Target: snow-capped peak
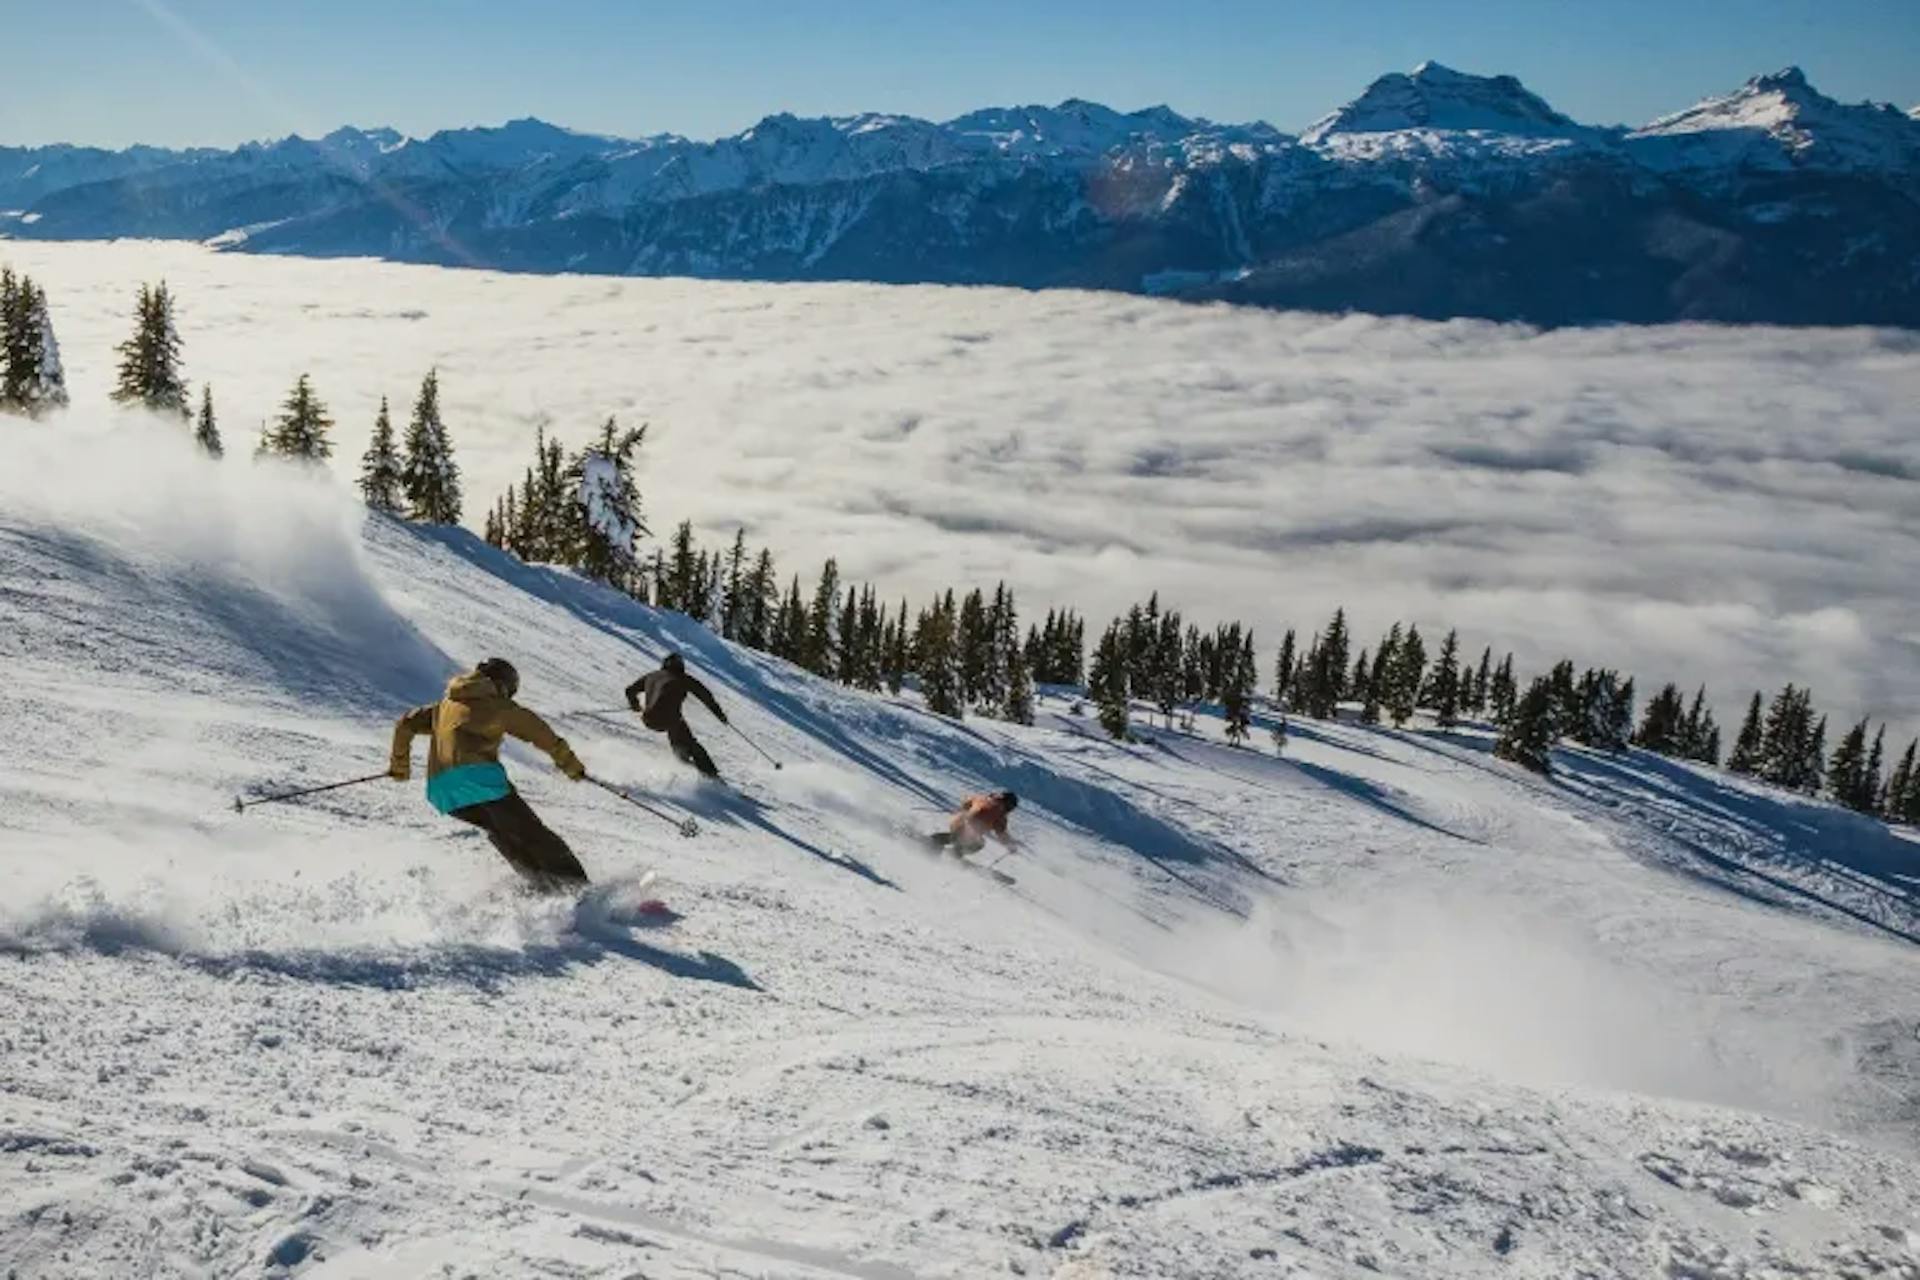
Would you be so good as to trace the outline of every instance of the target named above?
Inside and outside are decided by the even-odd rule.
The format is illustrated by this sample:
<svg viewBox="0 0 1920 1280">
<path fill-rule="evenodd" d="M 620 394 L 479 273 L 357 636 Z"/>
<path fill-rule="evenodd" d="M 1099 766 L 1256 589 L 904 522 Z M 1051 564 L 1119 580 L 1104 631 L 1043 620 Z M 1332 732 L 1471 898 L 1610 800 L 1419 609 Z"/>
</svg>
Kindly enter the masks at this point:
<svg viewBox="0 0 1920 1280">
<path fill-rule="evenodd" d="M 1412 130 L 1497 133 L 1530 136 L 1567 136 L 1586 131 L 1527 89 L 1512 75 L 1485 77 L 1460 72 L 1428 60 L 1408 74 L 1392 73 L 1375 80 L 1359 98 L 1315 122 L 1302 136 L 1303 141 L 1314 145 L 1335 134 L 1384 133 Z"/>
<path fill-rule="evenodd" d="M 1644 161 L 1659 168 L 1809 168 L 1835 170 L 1910 168 L 1920 164 L 1920 130 L 1912 116 L 1884 103 L 1842 104 L 1818 92 L 1798 66 L 1777 72 L 1752 78 L 1733 93 L 1704 100 L 1683 111 L 1661 118 L 1629 135 L 1629 142 Z"/>
</svg>

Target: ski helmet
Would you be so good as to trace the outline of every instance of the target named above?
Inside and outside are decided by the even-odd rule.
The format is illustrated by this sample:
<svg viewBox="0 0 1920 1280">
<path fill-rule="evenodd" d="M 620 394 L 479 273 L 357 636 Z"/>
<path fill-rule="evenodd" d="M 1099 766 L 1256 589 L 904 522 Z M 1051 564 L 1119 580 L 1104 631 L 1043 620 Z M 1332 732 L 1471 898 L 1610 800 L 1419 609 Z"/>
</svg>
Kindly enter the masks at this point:
<svg viewBox="0 0 1920 1280">
<path fill-rule="evenodd" d="M 476 673 L 489 679 L 496 685 L 504 696 L 512 698 L 516 695 L 519 685 L 519 676 L 516 668 L 507 660 L 497 657 L 491 657 L 478 664 Z"/>
<path fill-rule="evenodd" d="M 1007 812 L 1012 812 L 1018 807 L 1019 801 L 1017 794 L 1009 790 L 1001 793 L 999 797 L 1002 805 Z"/>
<path fill-rule="evenodd" d="M 670 673 L 681 674 L 685 673 L 685 664 L 683 658 L 677 653 L 668 653 L 663 660 L 662 668 Z"/>
</svg>

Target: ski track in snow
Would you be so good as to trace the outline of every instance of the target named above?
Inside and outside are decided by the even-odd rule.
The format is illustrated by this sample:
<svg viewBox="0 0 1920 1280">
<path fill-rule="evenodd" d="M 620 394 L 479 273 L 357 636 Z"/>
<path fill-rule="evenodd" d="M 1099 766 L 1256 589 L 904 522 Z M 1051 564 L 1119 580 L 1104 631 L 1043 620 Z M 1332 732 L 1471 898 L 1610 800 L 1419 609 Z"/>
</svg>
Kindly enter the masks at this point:
<svg viewBox="0 0 1920 1280">
<path fill-rule="evenodd" d="M 367 521 L 335 490 L 277 470 L 201 464 L 170 440 L 123 432 L 106 443 L 41 431 L 0 436 L 0 655 L 10 672 L 0 793 L 0 1270 L 19 1277 L 549 1275 L 626 1277 L 1322 1276 L 1920 1276 L 1919 845 L 1838 811 L 1672 762 L 1568 753 L 1550 782 L 1492 761 L 1484 732 L 1295 723 L 1286 758 L 1223 746 L 1216 718 L 1118 746 L 1055 694 L 1032 729 L 935 719 L 912 702 L 836 690 L 559 572 L 515 564 L 466 534 Z M 414 785 L 378 784 L 234 816 L 233 795 L 378 769 L 393 715 L 487 652 L 515 659 L 529 705 L 549 714 L 597 706 L 670 647 L 685 651 L 745 729 L 787 765 L 776 774 L 715 724 L 697 726 L 738 788 L 692 782 L 654 737 L 622 717 L 557 720 L 593 770 L 700 818 L 694 841 L 515 750 L 515 779 L 599 881 L 579 903 L 522 896 L 486 842 L 429 811 Z M 929 857 L 907 838 L 968 789 L 1021 790 L 1011 888 Z M 657 892 L 679 918 L 638 911 Z"/>
</svg>

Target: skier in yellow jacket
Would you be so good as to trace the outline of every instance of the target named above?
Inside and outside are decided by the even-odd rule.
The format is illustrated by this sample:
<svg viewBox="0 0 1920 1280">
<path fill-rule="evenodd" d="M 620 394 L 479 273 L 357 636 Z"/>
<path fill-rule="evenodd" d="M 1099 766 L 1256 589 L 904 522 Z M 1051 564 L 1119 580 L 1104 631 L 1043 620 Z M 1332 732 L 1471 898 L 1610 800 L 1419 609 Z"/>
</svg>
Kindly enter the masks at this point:
<svg viewBox="0 0 1920 1280">
<path fill-rule="evenodd" d="M 503 658 L 488 658 L 469 673 L 450 680 L 442 701 L 416 708 L 399 718 L 394 730 L 389 776 L 405 782 L 411 775 L 411 742 L 419 735 L 429 735 L 426 790 L 429 803 L 443 813 L 481 829 L 514 869 L 542 891 L 559 891 L 587 884 L 587 873 L 563 840 L 546 826 L 514 788 L 498 758 L 503 737 L 510 735 L 545 751 L 571 781 L 584 779 L 587 770 L 570 748 L 539 716 L 513 701 L 519 685 L 517 670 Z"/>
</svg>

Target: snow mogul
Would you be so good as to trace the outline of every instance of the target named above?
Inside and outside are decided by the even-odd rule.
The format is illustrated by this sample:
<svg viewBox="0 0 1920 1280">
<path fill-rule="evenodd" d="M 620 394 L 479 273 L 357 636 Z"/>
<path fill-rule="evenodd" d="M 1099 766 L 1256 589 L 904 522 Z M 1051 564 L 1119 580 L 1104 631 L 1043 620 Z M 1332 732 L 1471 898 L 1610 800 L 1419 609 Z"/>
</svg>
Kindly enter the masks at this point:
<svg viewBox="0 0 1920 1280">
<path fill-rule="evenodd" d="M 1008 830 L 1008 819 L 1019 803 L 1019 797 L 1011 790 L 998 793 L 969 796 L 950 820 L 948 831 L 931 834 L 927 841 L 936 848 L 944 848 L 960 856 L 970 856 L 983 850 L 987 839 L 991 838 L 1012 852 L 1018 849 Z"/>
<path fill-rule="evenodd" d="M 658 670 L 641 677 L 626 688 L 625 695 L 629 707 L 640 715 L 643 724 L 652 731 L 666 734 L 674 755 L 707 777 L 718 778 L 718 770 L 709 754 L 694 736 L 684 716 L 683 705 L 689 695 L 699 700 L 722 725 L 728 724 L 728 719 L 705 684 L 690 674 L 681 655 L 669 652 Z"/>
<path fill-rule="evenodd" d="M 388 776 L 403 782 L 410 777 L 410 749 L 415 736 L 429 735 L 426 790 L 428 802 L 440 812 L 482 830 L 496 849 L 535 889 L 558 893 L 587 884 L 587 873 L 564 841 L 544 824 L 511 784 L 498 756 L 503 738 L 510 735 L 546 752 L 564 775 L 576 782 L 586 777 L 586 768 L 571 749 L 538 715 L 514 702 L 520 684 L 517 670 L 506 659 L 494 657 L 481 662 L 472 672 L 451 679 L 440 702 L 415 708 L 396 721 Z"/>
</svg>

